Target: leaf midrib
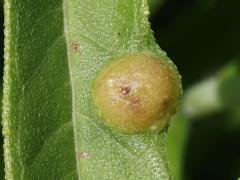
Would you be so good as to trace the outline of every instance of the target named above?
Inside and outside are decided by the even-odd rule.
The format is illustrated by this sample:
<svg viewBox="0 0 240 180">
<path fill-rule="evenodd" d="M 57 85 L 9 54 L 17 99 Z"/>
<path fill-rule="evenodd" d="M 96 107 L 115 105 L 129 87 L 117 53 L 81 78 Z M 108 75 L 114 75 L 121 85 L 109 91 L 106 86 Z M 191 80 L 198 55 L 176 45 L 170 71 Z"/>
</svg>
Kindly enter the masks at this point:
<svg viewBox="0 0 240 180">
<path fill-rule="evenodd" d="M 77 156 L 77 148 L 76 144 L 77 139 L 76 134 L 76 121 L 75 98 L 75 94 L 74 90 L 75 90 L 74 86 L 73 77 L 71 69 L 70 60 L 70 53 L 69 46 L 70 48 L 68 37 L 68 32 L 67 15 L 68 8 L 67 5 L 67 0 L 63 0 L 63 5 L 62 3 L 63 9 L 63 16 L 64 34 L 66 45 L 67 53 L 68 71 L 69 76 L 70 80 L 71 93 L 72 97 L 71 99 L 72 101 L 72 108 L 71 106 L 72 114 L 71 112 L 72 117 L 71 117 L 72 119 L 74 139 L 75 155 L 76 158 Z M 75 161 L 77 170 L 76 171 L 79 179 L 81 179 L 80 176 L 80 166 L 78 161 L 75 157 L 76 163 Z"/>
</svg>

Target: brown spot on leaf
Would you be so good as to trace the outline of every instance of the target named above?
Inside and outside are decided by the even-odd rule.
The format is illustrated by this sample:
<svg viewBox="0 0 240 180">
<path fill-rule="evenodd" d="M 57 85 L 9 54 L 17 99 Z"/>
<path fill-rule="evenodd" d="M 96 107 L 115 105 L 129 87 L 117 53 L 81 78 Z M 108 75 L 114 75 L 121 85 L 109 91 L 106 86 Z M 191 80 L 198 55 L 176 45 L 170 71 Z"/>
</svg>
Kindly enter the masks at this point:
<svg viewBox="0 0 240 180">
<path fill-rule="evenodd" d="M 126 96 L 131 92 L 131 87 L 127 86 L 122 87 L 120 88 L 121 94 L 121 95 Z"/>
<path fill-rule="evenodd" d="M 77 53 L 80 52 L 80 45 L 77 43 L 72 43 L 70 46 L 73 51 Z"/>
<path fill-rule="evenodd" d="M 81 159 L 85 159 L 89 158 L 89 154 L 86 152 L 81 152 L 78 154 L 78 158 Z"/>
<path fill-rule="evenodd" d="M 123 82 L 122 82 L 119 88 L 120 88 L 120 95 L 125 101 L 126 103 L 127 101 L 128 108 L 129 108 L 135 113 L 140 113 L 142 105 L 139 96 L 138 98 L 134 92 L 134 89 L 132 89 L 131 85 L 127 84 L 129 83 Z"/>
</svg>

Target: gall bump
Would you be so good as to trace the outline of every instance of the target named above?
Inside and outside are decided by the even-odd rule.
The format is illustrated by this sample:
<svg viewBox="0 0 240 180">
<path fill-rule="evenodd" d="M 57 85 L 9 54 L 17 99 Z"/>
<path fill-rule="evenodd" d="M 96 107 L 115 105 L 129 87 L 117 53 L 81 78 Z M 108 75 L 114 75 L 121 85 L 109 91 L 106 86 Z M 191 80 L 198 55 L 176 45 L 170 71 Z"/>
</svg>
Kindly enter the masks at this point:
<svg viewBox="0 0 240 180">
<path fill-rule="evenodd" d="M 93 100 L 99 114 L 100 118 L 104 123 L 106 125 L 116 130 L 125 134 L 132 134 L 148 132 L 158 132 L 165 128 L 174 114 L 175 114 L 179 99 L 182 93 L 181 79 L 176 69 L 173 65 L 162 60 L 158 57 L 145 53 L 127 55 L 117 60 L 103 68 L 98 74 L 94 82 L 93 91 Z"/>
</svg>

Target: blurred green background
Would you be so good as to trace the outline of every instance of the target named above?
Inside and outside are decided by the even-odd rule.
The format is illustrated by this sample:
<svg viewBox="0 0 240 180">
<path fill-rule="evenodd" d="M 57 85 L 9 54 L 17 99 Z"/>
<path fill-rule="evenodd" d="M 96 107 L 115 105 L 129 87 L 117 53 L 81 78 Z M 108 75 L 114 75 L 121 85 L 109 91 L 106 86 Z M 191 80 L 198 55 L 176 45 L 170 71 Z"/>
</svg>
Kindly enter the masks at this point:
<svg viewBox="0 0 240 180">
<path fill-rule="evenodd" d="M 180 112 L 174 119 L 169 129 L 168 145 L 167 149 L 174 180 L 236 180 L 240 175 L 240 64 L 240 1 L 234 0 L 149 0 L 151 12 L 150 21 L 157 41 L 161 48 L 167 52 L 169 56 L 178 67 L 183 79 L 184 93 L 182 105 Z M 3 72 L 3 2 L 0 0 L 1 7 L 0 12 L 0 51 L 1 83 Z M 0 154 L 0 179 L 3 179 L 4 175 L 3 154 L 1 145 Z M 2 90 L 0 96 L 2 96 Z"/>
<path fill-rule="evenodd" d="M 187 114 L 187 120 L 177 119 L 178 122 L 173 122 L 174 131 L 170 131 L 169 141 L 173 144 L 177 144 L 182 141 L 184 147 L 171 145 L 167 151 L 174 151 L 176 155 L 179 149 L 183 148 L 182 160 L 181 164 L 182 178 L 175 174 L 176 179 L 197 180 L 233 180 L 240 177 L 240 93 L 240 73 L 239 69 L 240 53 L 240 1 L 232 0 L 166 0 L 158 9 L 154 6 L 152 17 L 150 18 L 155 35 L 161 48 L 167 52 L 177 66 L 182 76 L 185 93 L 183 101 L 191 101 L 193 92 L 200 91 L 195 96 L 195 102 L 186 102 L 188 107 L 197 109 L 195 115 Z M 206 82 L 209 78 L 213 78 L 213 82 L 217 87 L 213 90 L 212 85 Z M 174 163 L 179 163 L 179 158 L 170 158 L 170 162 L 174 167 Z M 218 100 L 211 100 L 215 95 Z M 174 138 L 172 133 L 178 133 Z M 190 87 L 197 86 L 198 90 Z M 185 139 L 178 138 L 182 135 Z M 201 86 L 195 85 L 201 82 Z M 202 101 L 204 102 L 201 106 Z"/>
</svg>

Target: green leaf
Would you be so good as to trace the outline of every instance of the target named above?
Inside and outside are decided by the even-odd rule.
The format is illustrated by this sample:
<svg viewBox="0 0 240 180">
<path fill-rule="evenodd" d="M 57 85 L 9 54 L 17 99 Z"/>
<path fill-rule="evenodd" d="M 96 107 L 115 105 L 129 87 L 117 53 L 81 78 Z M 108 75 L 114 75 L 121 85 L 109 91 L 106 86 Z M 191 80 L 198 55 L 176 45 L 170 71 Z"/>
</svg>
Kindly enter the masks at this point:
<svg viewBox="0 0 240 180">
<path fill-rule="evenodd" d="M 210 114 L 215 113 L 222 110 L 223 108 L 223 103 L 220 98 L 219 94 L 220 82 L 218 77 L 214 76 L 203 80 L 194 85 L 187 90 L 184 96 L 183 101 L 182 110 L 187 116 L 192 118 L 197 117 L 201 117 L 206 116 Z"/>
<path fill-rule="evenodd" d="M 104 65 L 125 54 L 150 51 L 170 63 L 170 61 L 164 52 L 156 45 L 147 19 L 148 7 L 145 0 L 71 0 L 67 1 L 51 0 L 40 1 L 32 0 L 5 0 L 5 60 L 3 120 L 5 143 L 4 147 L 5 151 L 6 179 L 126 179 L 170 179 L 165 150 L 166 131 L 156 134 L 126 135 L 120 134 L 106 127 L 100 121 L 91 99 L 91 87 L 97 73 Z"/>
<path fill-rule="evenodd" d="M 2 114 L 2 105 L 3 89 L 3 85 L 2 78 L 3 72 L 2 74 L 3 68 L 3 30 L 1 27 L 0 32 L 0 56 L 1 54 L 0 61 L 1 62 L 0 65 L 1 69 L 0 70 L 1 74 L 0 87 L 0 100 L 1 98 L 0 107 L 0 114 Z M 2 116 L 0 116 L 1 126 L 0 124 L 1 129 L 0 146 L 0 179 L 4 179 L 4 174 L 5 176 L 4 170 L 4 166 L 3 149 L 3 145 L 2 128 Z M 3 2 L 4 1 L 0 0 L 0 23 L 2 26 L 3 22 Z"/>
<path fill-rule="evenodd" d="M 217 112 L 226 111 L 231 111 L 238 110 L 240 106 L 240 99 L 238 93 L 240 90 L 240 66 L 238 62 L 239 58 L 238 56 L 232 60 L 232 62 L 224 66 L 216 75 L 203 80 L 189 88 L 186 92 L 183 99 L 182 111 L 189 117 L 193 118 L 206 116 Z"/>
<path fill-rule="evenodd" d="M 223 69 L 221 73 L 220 71 L 220 78 L 219 76 L 220 82 L 219 94 L 221 99 L 221 100 L 226 108 L 227 109 L 236 109 L 240 108 L 240 98 L 238 94 L 239 94 L 240 90 L 240 68 L 239 57 L 236 57 L 233 62 L 229 64 L 225 67 Z"/>
<path fill-rule="evenodd" d="M 4 179 L 4 165 L 3 150 L 3 138 L 4 137 L 0 136 L 0 179 Z M 0 99 L 2 99 L 2 83 L 0 80 L 1 85 L 0 83 Z M 2 114 L 2 101 L 1 101 L 0 105 L 1 103 L 0 110 L 0 114 Z M 2 117 L 0 117 L 0 121 L 2 122 Z M 1 128 L 1 133 L 2 131 L 2 126 Z"/>
<path fill-rule="evenodd" d="M 183 99 L 182 111 L 189 120 L 189 124 L 184 123 L 184 121 L 173 129 L 170 128 L 168 136 L 168 140 L 171 145 L 171 141 L 182 142 L 182 137 L 178 141 L 179 136 L 175 137 L 171 135 L 179 129 L 179 135 L 184 128 L 191 127 L 191 131 L 189 131 L 188 144 L 187 151 L 185 154 L 186 157 L 185 162 L 185 169 L 188 177 L 190 173 L 190 179 L 195 179 L 201 177 L 202 172 L 208 172 L 209 168 L 212 168 L 212 172 L 207 177 L 211 179 L 216 179 L 220 177 L 224 179 L 230 179 L 237 176 L 239 172 L 239 153 L 238 142 L 235 138 L 239 137 L 240 123 L 240 102 L 238 96 L 240 90 L 239 67 L 239 56 L 233 59 L 233 61 L 225 66 L 215 75 L 200 82 L 193 86 L 188 90 L 187 90 Z M 174 167 L 178 172 L 180 166 L 178 166 L 183 157 L 180 156 L 181 150 L 174 152 L 169 144 L 167 150 L 169 155 L 170 167 L 172 168 L 173 178 L 175 174 Z M 224 161 L 229 166 L 222 165 L 220 161 Z M 224 156 L 228 151 L 231 152 L 227 157 Z M 183 147 L 172 143 L 173 146 Z M 219 176 L 219 169 L 223 172 Z M 218 148 L 222 146 L 221 150 Z M 183 138 L 185 135 L 183 132 Z M 205 162 L 208 162 L 207 166 Z M 176 120 L 173 124 L 177 122 Z"/>
<path fill-rule="evenodd" d="M 191 122 L 189 118 L 180 113 L 176 115 L 169 127 L 167 142 L 167 155 L 169 160 L 169 164 L 171 171 L 172 176 L 174 180 L 183 180 L 185 179 L 184 174 L 185 156 L 185 152 L 187 148 L 188 139 L 190 132 L 190 128 Z"/>
</svg>

